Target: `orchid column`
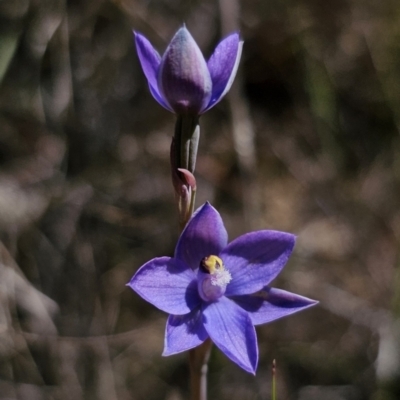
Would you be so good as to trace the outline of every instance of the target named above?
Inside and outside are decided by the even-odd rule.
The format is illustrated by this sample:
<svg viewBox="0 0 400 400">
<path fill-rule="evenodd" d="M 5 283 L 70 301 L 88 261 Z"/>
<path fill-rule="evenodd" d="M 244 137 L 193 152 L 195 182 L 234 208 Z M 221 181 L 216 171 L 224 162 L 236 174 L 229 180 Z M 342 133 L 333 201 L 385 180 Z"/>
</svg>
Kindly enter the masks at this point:
<svg viewBox="0 0 400 400">
<path fill-rule="evenodd" d="M 196 187 L 194 173 L 200 134 L 199 117 L 219 102 L 231 87 L 238 67 L 243 43 L 240 39 L 238 33 L 233 33 L 219 43 L 210 59 L 206 62 L 198 46 L 184 25 L 175 35 L 171 41 L 162 58 L 143 35 L 135 33 L 137 51 L 153 97 L 166 109 L 176 114 L 177 118 L 175 131 L 171 146 L 171 159 L 172 175 L 178 206 L 180 227 L 183 229 L 193 212 Z"/>
</svg>

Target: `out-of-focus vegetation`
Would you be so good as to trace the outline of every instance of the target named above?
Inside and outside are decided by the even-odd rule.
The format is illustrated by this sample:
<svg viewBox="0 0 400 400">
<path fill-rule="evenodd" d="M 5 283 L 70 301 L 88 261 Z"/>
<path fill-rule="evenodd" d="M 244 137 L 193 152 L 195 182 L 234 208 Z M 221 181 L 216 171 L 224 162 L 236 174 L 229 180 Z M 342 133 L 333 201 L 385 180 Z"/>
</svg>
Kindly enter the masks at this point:
<svg viewBox="0 0 400 400">
<path fill-rule="evenodd" d="M 185 354 L 161 359 L 166 316 L 124 287 L 137 268 L 151 257 L 172 254 L 178 231 L 169 172 L 169 147 L 175 118 L 152 100 L 134 50 L 131 29 L 142 31 L 161 51 L 184 21 L 207 56 L 223 34 L 239 27 L 245 43 L 238 79 L 229 97 L 202 118 L 202 134 L 197 171 L 199 204 L 208 199 L 222 212 L 231 238 L 252 229 L 269 228 L 298 233 L 297 250 L 275 286 L 321 300 L 319 307 L 257 329 L 260 346 L 260 363 L 256 378 L 245 373 L 216 350 L 212 356 L 209 378 L 210 399 L 270 399 L 270 370 L 273 358 L 277 359 L 279 400 L 395 400 L 400 398 L 400 283 L 399 249 L 400 233 L 400 8 L 397 1 L 330 0 L 326 1 L 230 0 L 181 1 L 177 0 L 17 0 L 0 2 L 0 399 L 37 400 L 47 399 L 72 400 L 184 399 L 188 397 L 188 369 Z"/>
</svg>

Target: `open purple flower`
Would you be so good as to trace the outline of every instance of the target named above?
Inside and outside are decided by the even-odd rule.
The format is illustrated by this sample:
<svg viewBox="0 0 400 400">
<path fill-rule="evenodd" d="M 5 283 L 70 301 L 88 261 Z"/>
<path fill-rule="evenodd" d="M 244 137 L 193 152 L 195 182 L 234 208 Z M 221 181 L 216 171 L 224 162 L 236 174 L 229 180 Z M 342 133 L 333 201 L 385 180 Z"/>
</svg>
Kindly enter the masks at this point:
<svg viewBox="0 0 400 400">
<path fill-rule="evenodd" d="M 167 322 L 163 355 L 167 356 L 191 349 L 203 343 L 208 337 L 233 361 L 249 373 L 255 373 L 258 361 L 258 351 L 256 334 L 254 326 L 272 321 L 315 305 L 316 301 L 278 289 L 267 286 L 279 273 L 286 263 L 293 249 L 295 240 L 294 235 L 282 232 L 265 230 L 253 232 L 243 235 L 228 244 L 227 233 L 219 213 L 207 202 L 196 211 L 182 233 L 177 244 L 174 257 L 166 257 L 154 258 L 142 266 L 133 277 L 128 285 L 148 302 L 170 314 Z"/>
<path fill-rule="evenodd" d="M 239 33 L 233 33 L 219 43 L 210 59 L 206 62 L 197 44 L 184 25 L 177 32 L 171 41 L 162 58 L 145 37 L 139 33 L 135 33 L 136 46 L 140 62 L 153 96 L 161 105 L 170 111 L 179 114 L 185 114 L 200 115 L 218 103 L 231 87 L 238 68 L 243 43 L 239 38 Z"/>
</svg>

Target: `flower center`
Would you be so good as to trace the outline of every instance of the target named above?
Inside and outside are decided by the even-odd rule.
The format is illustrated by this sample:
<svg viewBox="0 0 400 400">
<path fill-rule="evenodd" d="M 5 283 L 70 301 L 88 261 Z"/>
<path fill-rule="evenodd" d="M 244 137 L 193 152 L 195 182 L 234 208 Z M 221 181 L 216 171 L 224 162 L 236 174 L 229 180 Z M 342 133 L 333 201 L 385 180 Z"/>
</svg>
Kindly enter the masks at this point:
<svg viewBox="0 0 400 400">
<path fill-rule="evenodd" d="M 210 255 L 210 256 L 203 258 L 200 264 L 198 275 L 198 287 L 199 293 L 203 300 L 208 301 L 214 301 L 221 297 L 225 292 L 227 284 L 231 281 L 232 277 L 228 270 L 226 270 L 222 260 L 218 257 L 214 255 Z"/>
</svg>

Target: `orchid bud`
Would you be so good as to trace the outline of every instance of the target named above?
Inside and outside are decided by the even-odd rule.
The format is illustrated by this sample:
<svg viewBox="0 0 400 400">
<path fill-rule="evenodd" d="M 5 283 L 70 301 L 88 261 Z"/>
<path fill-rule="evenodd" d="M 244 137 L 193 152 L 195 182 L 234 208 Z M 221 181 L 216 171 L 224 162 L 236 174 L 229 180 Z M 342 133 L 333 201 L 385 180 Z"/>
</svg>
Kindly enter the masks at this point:
<svg viewBox="0 0 400 400">
<path fill-rule="evenodd" d="M 151 93 L 158 103 L 170 111 L 180 115 L 201 115 L 220 101 L 230 88 L 236 74 L 241 54 L 243 42 L 239 38 L 239 33 L 233 33 L 219 43 L 210 59 L 206 62 L 197 44 L 184 25 L 175 35 L 168 46 L 162 58 L 143 35 L 135 33 L 136 46 L 141 65 L 148 82 Z"/>
<path fill-rule="evenodd" d="M 165 100 L 174 111 L 179 114 L 188 114 L 199 115 L 203 111 L 210 101 L 212 90 L 212 84 L 210 74 L 203 56 L 198 46 L 189 32 L 184 26 L 174 36 L 162 58 L 158 73 L 158 86 Z"/>
</svg>

